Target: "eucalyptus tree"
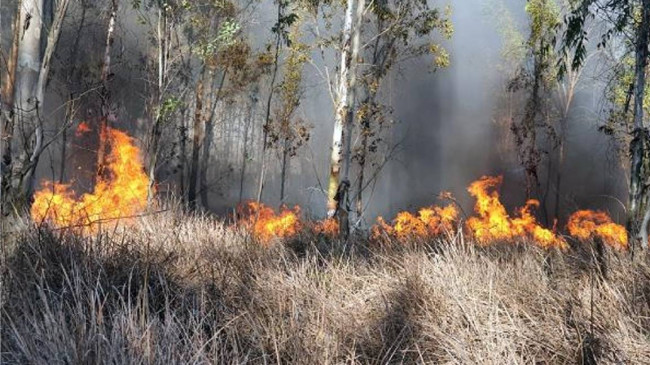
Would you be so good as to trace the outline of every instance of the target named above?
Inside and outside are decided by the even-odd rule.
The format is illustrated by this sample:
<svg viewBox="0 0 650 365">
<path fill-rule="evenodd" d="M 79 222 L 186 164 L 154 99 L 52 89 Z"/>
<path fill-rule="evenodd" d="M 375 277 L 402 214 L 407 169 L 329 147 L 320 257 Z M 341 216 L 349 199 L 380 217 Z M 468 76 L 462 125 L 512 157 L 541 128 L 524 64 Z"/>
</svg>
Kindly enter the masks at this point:
<svg viewBox="0 0 650 365">
<path fill-rule="evenodd" d="M 356 178 L 356 188 L 354 198 L 358 223 L 362 219 L 364 210 L 363 192 L 377 179 L 379 173 L 389 158 L 394 148 L 385 142 L 385 134 L 390 127 L 391 111 L 386 102 L 390 97 L 391 90 L 387 90 L 385 86 L 387 79 L 395 68 L 407 61 L 420 57 L 429 56 L 431 61 L 429 72 L 449 66 L 449 55 L 441 44 L 441 40 L 448 39 L 453 35 L 453 26 L 450 19 L 451 9 L 431 7 L 426 0 L 384 0 L 372 2 L 363 23 L 362 42 L 359 58 L 363 60 L 360 66 L 359 96 L 360 100 L 355 121 L 350 120 L 350 125 L 356 121 L 360 143 L 351 147 L 353 152 L 352 160 L 358 164 L 358 174 Z M 369 165 L 375 168 L 367 172 Z"/>
<path fill-rule="evenodd" d="M 631 238 L 641 238 L 643 248 L 648 248 L 648 229 L 647 225 L 650 220 L 649 190 L 650 164 L 650 137 L 648 132 L 644 101 L 647 96 L 647 75 L 650 52 L 648 48 L 650 41 L 650 0 L 576 0 L 571 13 L 566 20 L 567 29 L 564 35 L 564 50 L 574 50 L 570 62 L 561 64 L 561 71 L 566 71 L 570 66 L 574 69 L 582 66 L 587 57 L 588 38 L 591 34 L 586 27 L 590 19 L 598 17 L 605 20 L 606 27 L 600 35 L 599 47 L 609 47 L 615 39 L 626 38 L 628 51 L 634 54 L 634 71 L 630 84 L 628 104 L 633 101 L 632 116 L 629 126 L 630 133 L 629 146 L 630 152 L 629 189 L 627 227 Z"/>
<path fill-rule="evenodd" d="M 3 146 L 2 151 L 3 169 L 0 175 L 3 200 L 22 200 L 28 203 L 31 199 L 35 183 L 35 172 L 42 153 L 53 140 L 46 140 L 44 134 L 44 115 L 45 93 L 50 73 L 51 62 L 57 47 L 70 0 L 59 0 L 55 7 L 45 1 L 53 0 L 23 0 L 17 2 L 16 18 L 13 30 L 14 38 L 3 91 L 4 109 L 11 109 L 3 113 Z M 52 24 L 47 30 L 43 32 L 46 8 L 51 8 L 54 12 Z M 11 101 L 13 105 L 7 105 L 6 101 Z M 21 144 L 13 143 L 14 139 Z M 46 44 L 43 50 L 41 44 Z"/>
</svg>

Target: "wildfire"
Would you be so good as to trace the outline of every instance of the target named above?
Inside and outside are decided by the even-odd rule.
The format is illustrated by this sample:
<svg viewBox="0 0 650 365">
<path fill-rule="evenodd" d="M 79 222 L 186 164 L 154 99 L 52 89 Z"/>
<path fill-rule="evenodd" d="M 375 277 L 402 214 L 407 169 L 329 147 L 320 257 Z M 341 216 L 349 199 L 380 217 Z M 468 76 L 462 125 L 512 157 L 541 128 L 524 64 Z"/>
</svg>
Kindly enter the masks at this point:
<svg viewBox="0 0 650 365">
<path fill-rule="evenodd" d="M 477 201 L 474 209 L 477 216 L 467 219 L 466 227 L 479 243 L 484 245 L 499 241 L 511 241 L 515 239 L 524 239 L 533 241 L 546 248 L 555 247 L 566 248 L 567 244 L 565 240 L 557 235 L 552 231 L 539 225 L 530 210 L 539 206 L 539 202 L 535 200 L 528 200 L 525 206 L 519 209 L 519 216 L 514 218 L 510 217 L 500 200 L 498 189 L 502 182 L 502 177 L 495 177 L 485 176 L 469 185 L 468 191 Z"/>
<path fill-rule="evenodd" d="M 452 205 L 444 207 L 433 206 L 420 209 L 417 215 L 407 212 L 400 212 L 391 224 L 386 223 L 382 217 L 377 218 L 377 223 L 372 229 L 371 236 L 375 239 L 380 239 L 387 236 L 394 238 L 401 242 L 405 242 L 411 239 L 419 237 L 423 238 L 437 236 L 446 232 L 452 232 L 454 228 L 454 224 L 458 218 L 458 209 Z"/>
<path fill-rule="evenodd" d="M 244 217 L 244 225 L 250 228 L 255 238 L 266 244 L 270 243 L 274 238 L 288 238 L 296 235 L 302 226 L 301 222 L 299 218 L 300 210 L 297 206 L 292 209 L 282 208 L 280 213 L 276 213 L 272 208 L 268 207 L 261 203 L 249 202 L 244 208 L 240 210 Z"/>
<path fill-rule="evenodd" d="M 570 235 L 582 240 L 588 240 L 596 237 L 602 239 L 603 243 L 621 250 L 627 249 L 628 245 L 628 239 L 626 229 L 621 225 L 614 223 L 607 213 L 601 211 L 581 210 L 571 215 L 568 222 L 567 227 Z"/>
<path fill-rule="evenodd" d="M 149 179 L 145 173 L 139 157 L 140 150 L 134 144 L 133 139 L 123 132 L 109 128 L 101 136 L 111 148 L 106 160 L 105 173 L 99 177 L 92 192 L 84 194 L 79 197 L 71 188 L 69 184 L 59 184 L 51 182 L 44 182 L 41 190 L 35 193 L 34 202 L 31 208 L 31 215 L 34 221 L 47 221 L 58 227 L 76 227 L 93 231 L 99 228 L 99 224 L 116 224 L 118 220 L 127 220 L 140 213 L 146 208 Z"/>
<path fill-rule="evenodd" d="M 331 238 L 337 237 L 339 234 L 339 226 L 338 221 L 334 218 L 329 218 L 322 220 L 315 223 L 313 229 L 317 233 L 319 233 Z"/>
</svg>

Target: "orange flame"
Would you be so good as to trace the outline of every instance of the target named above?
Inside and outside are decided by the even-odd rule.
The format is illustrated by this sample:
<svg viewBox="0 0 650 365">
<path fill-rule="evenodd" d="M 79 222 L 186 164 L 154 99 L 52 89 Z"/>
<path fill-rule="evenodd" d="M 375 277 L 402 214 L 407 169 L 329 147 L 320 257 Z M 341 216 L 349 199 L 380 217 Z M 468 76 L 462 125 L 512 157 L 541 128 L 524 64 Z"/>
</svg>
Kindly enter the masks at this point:
<svg viewBox="0 0 650 365">
<path fill-rule="evenodd" d="M 244 220 L 244 225 L 250 228 L 255 238 L 266 244 L 270 243 L 275 238 L 289 238 L 295 236 L 302 227 L 299 217 L 300 210 L 297 206 L 292 210 L 283 207 L 278 215 L 272 208 L 268 207 L 261 203 L 249 202 L 243 210 Z"/>
<path fill-rule="evenodd" d="M 628 249 L 628 238 L 626 229 L 621 225 L 615 224 L 607 213 L 600 211 L 580 210 L 570 216 L 567 226 L 570 235 L 582 240 L 588 240 L 595 237 L 602 239 L 603 243 L 620 250 Z"/>
<path fill-rule="evenodd" d="M 563 249 L 567 247 L 566 241 L 550 230 L 540 226 L 531 212 L 531 208 L 540 206 L 537 200 L 528 200 L 525 206 L 519 209 L 519 217 L 511 218 L 500 201 L 500 196 L 497 190 L 502 182 L 502 176 L 496 177 L 485 176 L 469 185 L 468 191 L 477 201 L 475 205 L 475 211 L 478 216 L 469 218 L 466 225 L 471 234 L 475 237 L 479 244 L 485 245 L 498 241 L 510 241 L 514 239 L 526 239 L 534 241 L 544 248 L 558 247 Z"/>
<path fill-rule="evenodd" d="M 43 183 L 43 188 L 34 194 L 34 202 L 31 208 L 31 216 L 34 221 L 47 221 L 58 227 L 74 227 L 96 231 L 99 227 L 99 223 L 110 221 L 114 225 L 119 220 L 128 220 L 146 209 L 149 179 L 145 173 L 139 158 L 140 151 L 134 144 L 133 139 L 123 132 L 109 128 L 100 137 L 105 139 L 110 148 L 110 152 L 108 156 L 105 177 L 100 177 L 96 184 L 92 193 L 87 193 L 78 198 L 68 184 L 60 184 L 49 182 Z"/>
<path fill-rule="evenodd" d="M 91 131 L 91 129 L 88 123 L 84 121 L 82 121 L 78 126 L 76 129 L 75 134 L 76 137 L 79 137 L 86 133 L 87 133 Z"/>
<path fill-rule="evenodd" d="M 313 228 L 316 233 L 319 233 L 331 238 L 336 238 L 339 234 L 339 225 L 338 221 L 334 218 L 328 218 L 323 220 L 316 222 Z"/>
<path fill-rule="evenodd" d="M 380 239 L 387 236 L 396 239 L 402 243 L 414 238 L 424 238 L 437 236 L 443 233 L 453 231 L 454 224 L 458 218 L 458 209 L 452 205 L 444 207 L 433 206 L 420 209 L 417 216 L 408 212 L 399 212 L 392 225 L 385 222 L 383 218 L 379 217 L 375 226 L 372 226 L 371 237 L 375 239 Z"/>
</svg>

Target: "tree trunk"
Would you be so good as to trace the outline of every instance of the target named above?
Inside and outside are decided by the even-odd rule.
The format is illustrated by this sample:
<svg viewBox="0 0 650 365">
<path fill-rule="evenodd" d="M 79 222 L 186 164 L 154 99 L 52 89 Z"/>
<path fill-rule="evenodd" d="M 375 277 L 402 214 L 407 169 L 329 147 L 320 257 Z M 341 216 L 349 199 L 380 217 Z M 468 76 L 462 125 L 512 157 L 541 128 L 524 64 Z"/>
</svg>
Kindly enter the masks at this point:
<svg viewBox="0 0 650 365">
<path fill-rule="evenodd" d="M 635 86 L 634 97 L 634 137 L 630 145 L 631 153 L 631 169 L 630 173 L 628 231 L 631 239 L 635 239 L 639 231 L 641 237 L 647 237 L 647 227 L 641 226 L 639 221 L 640 215 L 645 209 L 642 203 L 643 195 L 647 193 L 645 186 L 645 177 L 648 172 L 646 167 L 650 161 L 646 161 L 648 138 L 644 123 L 644 116 L 643 103 L 645 94 L 646 78 L 646 71 L 649 53 L 648 46 L 650 35 L 650 0 L 642 0 L 642 8 L 641 23 L 638 30 L 636 44 Z M 647 239 L 641 241 L 643 249 L 648 247 Z"/>
<path fill-rule="evenodd" d="M 159 145 L 161 133 L 160 126 L 163 117 L 161 108 L 162 109 L 164 102 L 164 89 L 165 85 L 167 44 L 166 28 L 167 20 L 166 13 L 161 5 L 158 9 L 157 40 L 158 40 L 158 68 L 157 91 L 157 106 L 156 115 L 150 133 L 148 177 L 149 179 L 147 195 L 147 204 L 150 206 L 154 197 L 155 175 L 159 150 Z"/>
<path fill-rule="evenodd" d="M 185 202 L 186 192 L 185 179 L 186 181 L 187 157 L 187 127 L 186 118 L 187 110 L 184 108 L 181 114 L 180 124 L 179 129 L 179 143 L 180 147 L 179 158 L 179 191 L 178 193 L 180 198 L 183 203 Z"/>
<path fill-rule="evenodd" d="M 365 179 L 365 169 L 367 160 L 369 137 L 370 139 L 370 119 L 369 112 L 366 111 L 361 122 L 361 148 L 359 158 L 359 170 L 357 182 L 357 192 L 355 205 L 356 207 L 356 219 L 360 221 L 363 216 L 363 194 Z M 370 91 L 371 95 L 363 102 L 367 109 L 369 104 L 374 102 L 375 92 Z"/>
<path fill-rule="evenodd" d="M 6 73 L 3 78 L 3 82 L 0 97 L 0 121 L 1 125 L 0 134 L 0 210 L 2 210 L 6 201 L 8 201 L 8 195 L 11 177 L 11 173 L 13 160 L 12 155 L 12 142 L 14 131 L 15 110 L 14 104 L 16 73 L 17 64 L 21 31 L 22 1 L 17 1 L 15 18 L 12 27 L 13 35 L 11 53 L 8 58 Z"/>
<path fill-rule="evenodd" d="M 280 22 L 283 16 L 283 7 L 282 3 L 278 3 L 278 10 L 277 14 L 278 28 L 276 32 L 276 38 L 274 62 L 274 67 L 271 81 L 269 89 L 269 94 L 267 98 L 265 121 L 263 128 L 263 135 L 262 156 L 258 186 L 257 197 L 256 201 L 260 204 L 262 197 L 266 171 L 266 162 L 267 158 L 266 153 L 268 141 L 268 131 L 270 127 L 270 117 L 272 102 L 275 86 L 277 76 L 279 56 L 282 37 L 282 32 L 280 28 Z"/>
<path fill-rule="evenodd" d="M 29 166 L 25 176 L 24 190 L 26 201 L 30 202 L 35 185 L 35 171 L 37 167 L 40 156 L 44 149 L 42 112 L 46 86 L 49 75 L 51 60 L 58 43 L 63 23 L 67 10 L 69 4 L 69 0 L 60 0 L 58 4 L 52 26 L 49 32 L 45 51 L 41 65 L 35 93 L 36 113 L 34 116 L 35 128 L 35 141 L 33 150 L 29 160 Z"/>
<path fill-rule="evenodd" d="M 68 125 L 71 125 L 74 114 L 74 106 L 73 97 L 71 93 L 66 104 L 66 111 L 62 127 L 60 157 L 59 176 L 58 183 L 61 184 L 65 181 L 65 174 L 67 155 L 67 131 Z"/>
<path fill-rule="evenodd" d="M 209 116 L 206 121 L 205 128 L 204 140 L 202 144 L 202 158 L 200 163 L 201 165 L 200 169 L 201 171 L 199 182 L 200 189 L 199 189 L 202 205 L 207 208 L 209 200 L 208 197 L 209 188 L 208 183 L 208 174 L 211 148 L 214 137 L 214 116 L 217 105 L 220 99 L 228 71 L 227 67 L 222 73 L 216 95 L 212 95 L 213 101 L 210 106 Z"/>
<path fill-rule="evenodd" d="M 345 123 L 346 127 L 343 160 L 344 168 L 343 180 L 349 181 L 349 175 L 351 164 L 352 136 L 354 125 L 356 95 L 357 73 L 357 69 L 360 47 L 360 36 L 365 5 L 366 0 L 358 0 L 356 15 L 356 22 L 353 35 L 349 77 L 349 90 L 346 103 L 346 118 Z"/>
<path fill-rule="evenodd" d="M 102 85 L 100 95 L 101 100 L 100 102 L 101 106 L 100 125 L 99 131 L 100 135 L 98 150 L 97 162 L 98 166 L 97 170 L 99 179 L 103 174 L 103 169 L 106 163 L 107 145 L 104 136 L 107 132 L 107 130 L 110 125 L 109 119 L 110 113 L 110 91 L 108 85 L 110 75 L 111 59 L 110 53 L 114 39 L 114 35 L 116 19 L 118 8 L 118 0 L 112 0 L 108 24 L 101 76 Z"/>
<path fill-rule="evenodd" d="M 241 204 L 243 199 L 245 180 L 246 169 L 248 160 L 248 147 L 249 135 L 250 127 L 254 113 L 255 107 L 257 103 L 257 96 L 251 95 L 251 101 L 244 127 L 244 138 L 243 143 L 242 162 L 242 166 L 240 174 L 240 183 L 239 198 L 238 203 Z"/>
<path fill-rule="evenodd" d="M 289 142 L 288 137 L 284 139 L 282 152 L 281 171 L 281 178 L 280 201 L 280 205 L 284 204 L 285 196 L 285 188 L 287 176 L 287 172 L 289 160 Z"/>
<path fill-rule="evenodd" d="M 188 184 L 188 199 L 189 207 L 193 210 L 197 208 L 196 200 L 197 186 L 197 182 L 199 171 L 199 155 L 201 148 L 201 143 L 203 139 L 204 120 L 202 115 L 203 107 L 204 80 L 205 74 L 205 67 L 204 65 L 197 84 L 195 97 L 196 99 L 196 103 L 193 127 L 193 143 L 190 164 L 190 174 Z"/>
<path fill-rule="evenodd" d="M 38 113 L 37 85 L 41 68 L 42 55 L 40 46 L 41 42 L 43 0 L 24 0 L 20 12 L 20 38 L 18 50 L 18 61 L 16 79 L 15 98 L 14 98 L 17 121 L 22 135 L 30 135 L 32 127 L 38 133 L 37 140 L 41 138 L 40 129 L 37 125 Z M 23 198 L 29 184 L 25 184 L 25 173 L 31 170 L 29 151 L 25 150 L 21 156 L 21 170 L 13 183 L 15 188 L 23 194 Z M 23 141 L 25 148 L 30 145 L 30 141 Z"/>
<path fill-rule="evenodd" d="M 349 74 L 352 58 L 350 54 L 351 47 L 353 16 L 355 0 L 347 0 L 347 5 L 342 33 L 341 62 L 339 72 L 339 79 L 337 89 L 337 104 L 335 108 L 335 117 L 330 160 L 330 170 L 328 182 L 327 211 L 328 217 L 333 217 L 336 211 L 337 202 L 335 198 L 339 187 L 344 127 L 347 115 L 346 107 L 348 102 L 349 84 Z"/>
</svg>

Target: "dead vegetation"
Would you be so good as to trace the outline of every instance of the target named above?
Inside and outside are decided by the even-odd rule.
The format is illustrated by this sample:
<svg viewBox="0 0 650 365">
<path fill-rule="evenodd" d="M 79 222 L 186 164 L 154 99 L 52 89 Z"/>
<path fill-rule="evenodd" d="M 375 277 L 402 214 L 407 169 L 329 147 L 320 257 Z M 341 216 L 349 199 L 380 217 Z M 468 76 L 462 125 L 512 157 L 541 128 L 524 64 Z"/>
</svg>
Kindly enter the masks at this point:
<svg viewBox="0 0 650 365">
<path fill-rule="evenodd" d="M 102 363 L 307 363 L 457 363 L 504 364 L 527 363 L 650 363 L 650 266 L 647 257 L 634 257 L 607 249 L 608 277 L 605 281 L 598 275 L 588 247 L 572 248 L 567 253 L 547 252 L 532 245 L 504 245 L 481 248 L 465 241 L 462 236 L 410 245 L 376 245 L 361 240 L 345 245 L 326 241 L 325 237 L 308 235 L 267 246 L 254 243 L 246 232 L 238 232 L 211 218 L 169 211 L 155 216 L 140 219 L 135 226 L 85 238 L 59 231 L 26 227 L 10 238 L 3 276 L 2 363 L 67 364 Z"/>
</svg>

